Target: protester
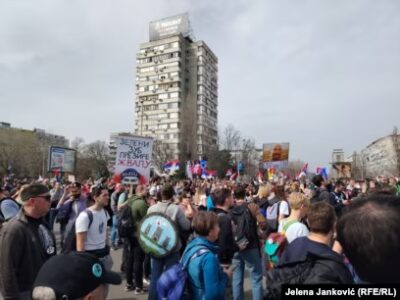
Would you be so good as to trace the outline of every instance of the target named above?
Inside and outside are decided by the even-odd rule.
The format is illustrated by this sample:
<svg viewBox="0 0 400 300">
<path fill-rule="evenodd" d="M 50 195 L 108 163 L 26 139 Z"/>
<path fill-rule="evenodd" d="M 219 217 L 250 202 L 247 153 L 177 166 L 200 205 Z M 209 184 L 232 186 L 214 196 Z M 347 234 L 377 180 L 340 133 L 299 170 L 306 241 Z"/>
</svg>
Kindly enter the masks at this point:
<svg viewBox="0 0 400 300">
<path fill-rule="evenodd" d="M 289 217 L 285 218 L 280 221 L 278 231 L 285 234 L 288 243 L 290 243 L 294 240 L 299 237 L 307 236 L 309 233 L 308 227 L 301 222 L 306 216 L 308 207 L 310 203 L 308 198 L 304 195 L 298 192 L 294 192 L 289 195 L 289 203 L 291 212 Z"/>
<path fill-rule="evenodd" d="M 109 202 L 109 194 L 106 187 L 99 186 L 92 189 L 91 193 L 95 203 L 87 209 L 79 214 L 76 220 L 75 226 L 76 234 L 76 251 L 84 251 L 92 254 L 98 257 L 104 265 L 106 269 L 111 270 L 113 263 L 110 253 L 110 248 L 107 244 L 107 221 L 111 218 L 105 208 Z"/>
<path fill-rule="evenodd" d="M 398 273 L 400 269 L 400 237 L 399 233 L 400 223 L 400 198 L 392 195 L 386 195 L 377 194 L 355 200 L 349 207 L 348 211 L 343 214 L 337 225 L 337 239 L 343 248 L 344 253 L 351 263 L 362 280 L 371 283 L 400 283 L 400 277 Z"/>
<path fill-rule="evenodd" d="M 117 183 L 114 192 L 110 195 L 111 208 L 113 212 L 112 222 L 111 237 L 110 236 L 111 241 L 111 245 L 114 250 L 118 249 L 119 243 L 120 243 L 119 238 L 117 226 L 118 222 L 118 204 L 119 196 L 124 193 L 126 193 L 125 187 L 122 183 Z"/>
<path fill-rule="evenodd" d="M 20 205 L 10 197 L 9 196 L 9 192 L 6 190 L 0 187 L 0 227 L 3 222 L 7 221 L 13 217 L 17 214 L 20 208 Z"/>
<path fill-rule="evenodd" d="M 51 232 L 42 219 L 48 212 L 50 208 L 50 196 L 48 188 L 41 184 L 31 184 L 24 189 L 20 195 L 23 205 L 16 217 L 5 223 L 0 232 L 0 291 L 5 299 L 30 299 L 30 294 L 33 283 L 39 270 L 47 259 L 56 254 L 55 240 Z"/>
<path fill-rule="evenodd" d="M 119 205 L 120 210 L 125 206 L 129 206 L 131 210 L 133 229 L 132 235 L 124 238 L 125 260 L 124 270 L 126 277 L 126 283 L 125 291 L 130 291 L 134 290 L 134 294 L 142 294 L 148 290 L 143 285 L 143 273 L 145 254 L 140 245 L 138 239 L 138 231 L 142 219 L 146 216 L 148 208 L 145 197 L 147 193 L 146 187 L 143 185 L 138 185 L 136 188 L 135 194 L 125 202 Z M 132 283 L 134 279 L 135 284 Z"/>
<path fill-rule="evenodd" d="M 189 230 L 191 225 L 190 222 L 185 215 L 181 210 L 178 205 L 172 203 L 174 195 L 174 191 L 173 187 L 169 184 L 165 184 L 161 191 L 162 201 L 152 206 L 148 210 L 147 214 L 154 213 L 159 213 L 164 214 L 170 218 L 175 222 L 178 227 L 178 230 Z M 152 257 L 151 260 L 152 269 L 151 272 L 151 280 L 149 294 L 149 300 L 156 300 L 157 298 L 156 287 L 157 281 L 164 270 L 168 268 L 179 261 L 180 256 L 179 253 L 181 247 L 181 243 L 178 239 L 177 245 L 174 252 L 168 256 L 164 258 L 158 258 Z"/>
<path fill-rule="evenodd" d="M 320 175 L 315 175 L 312 180 L 312 183 L 315 185 L 316 189 L 312 198 L 311 199 L 311 203 L 319 202 L 320 201 L 324 201 L 332 205 L 333 207 L 336 204 L 334 195 L 331 194 L 327 188 L 327 187 L 329 183 L 327 180 L 325 180 L 323 176 L 319 174 Z"/>
<path fill-rule="evenodd" d="M 222 269 L 216 255 L 218 250 L 218 245 L 216 241 L 218 238 L 220 229 L 218 223 L 218 217 L 215 213 L 200 211 L 193 219 L 192 227 L 197 236 L 188 244 L 182 257 L 183 264 L 187 264 L 188 284 L 189 292 L 191 299 L 196 300 L 208 299 L 211 300 L 221 300 L 225 299 L 225 290 L 227 282 L 232 275 L 232 270 L 229 268 Z"/>
<path fill-rule="evenodd" d="M 64 244 L 65 239 L 68 235 L 69 231 L 72 229 L 79 214 L 87 208 L 87 199 L 82 195 L 81 186 L 80 182 L 75 182 L 65 188 L 63 195 L 59 202 L 57 206 L 58 210 L 57 218 L 60 224 L 61 244 L 62 249 Z"/>
<path fill-rule="evenodd" d="M 234 195 L 236 204 L 231 210 L 230 213 L 235 224 L 236 228 L 235 240 L 239 247 L 239 252 L 235 253 L 232 262 L 232 266 L 234 270 L 232 281 L 233 299 L 238 300 L 244 300 L 244 277 L 245 265 L 249 271 L 252 289 L 252 296 L 254 300 L 262 299 L 263 294 L 262 277 L 263 274 L 260 247 L 260 241 L 258 237 L 258 224 L 262 224 L 262 226 L 266 226 L 266 219 L 261 214 L 258 206 L 254 203 L 247 205 L 245 201 L 246 191 L 244 187 L 239 185 L 234 191 Z"/>
<path fill-rule="evenodd" d="M 334 284 L 348 284 L 353 283 L 352 277 L 344 262 L 344 258 L 340 255 L 331 249 L 333 244 L 336 220 L 336 215 L 332 206 L 325 202 L 319 202 L 311 205 L 308 210 L 308 216 L 307 220 L 310 230 L 310 234 L 306 237 L 299 237 L 287 246 L 280 260 L 278 267 L 268 272 L 267 279 L 267 287 L 265 299 L 276 299 L 280 297 L 281 289 L 282 284 Z"/>
<path fill-rule="evenodd" d="M 97 257 L 88 253 L 76 252 L 58 255 L 50 259 L 43 265 L 38 274 L 35 281 L 32 293 L 32 300 L 39 300 L 75 299 L 94 300 L 105 300 L 107 295 L 107 284 L 112 284 L 117 285 L 121 283 L 121 278 L 119 274 L 109 271 Z"/>
</svg>

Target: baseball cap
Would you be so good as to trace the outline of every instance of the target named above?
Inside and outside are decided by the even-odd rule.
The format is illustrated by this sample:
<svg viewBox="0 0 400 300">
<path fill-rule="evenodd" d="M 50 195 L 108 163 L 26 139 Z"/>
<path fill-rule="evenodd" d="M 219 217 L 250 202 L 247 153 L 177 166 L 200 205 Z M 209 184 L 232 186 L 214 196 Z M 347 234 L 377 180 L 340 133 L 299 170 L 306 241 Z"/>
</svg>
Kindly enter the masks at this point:
<svg viewBox="0 0 400 300">
<path fill-rule="evenodd" d="M 37 183 L 35 183 L 27 186 L 21 190 L 20 197 L 21 201 L 24 202 L 30 199 L 31 198 L 37 197 L 49 193 L 49 190 L 45 185 Z"/>
<path fill-rule="evenodd" d="M 91 254 L 83 252 L 72 252 L 51 257 L 41 268 L 37 276 L 33 286 L 33 290 L 37 287 L 47 287 L 52 289 L 55 293 L 57 299 L 77 299 L 85 296 L 102 284 L 112 284 L 117 285 L 121 284 L 121 276 L 117 273 L 106 270 L 101 261 L 95 256 Z"/>
</svg>

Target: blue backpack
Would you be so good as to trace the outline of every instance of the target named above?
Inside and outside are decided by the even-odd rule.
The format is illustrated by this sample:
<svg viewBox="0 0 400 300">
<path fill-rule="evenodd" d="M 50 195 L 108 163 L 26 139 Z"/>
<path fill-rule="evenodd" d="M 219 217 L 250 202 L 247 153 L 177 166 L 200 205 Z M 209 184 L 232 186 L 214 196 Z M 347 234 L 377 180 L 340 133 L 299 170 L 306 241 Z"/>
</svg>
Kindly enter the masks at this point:
<svg viewBox="0 0 400 300">
<path fill-rule="evenodd" d="M 159 300 L 177 300 L 190 299 L 185 297 L 186 282 L 187 278 L 187 273 L 186 273 L 188 265 L 193 259 L 202 255 L 210 251 L 207 248 L 203 247 L 198 250 L 184 263 L 183 259 L 178 263 L 170 267 L 170 268 L 163 272 L 157 282 L 157 291 Z"/>
</svg>

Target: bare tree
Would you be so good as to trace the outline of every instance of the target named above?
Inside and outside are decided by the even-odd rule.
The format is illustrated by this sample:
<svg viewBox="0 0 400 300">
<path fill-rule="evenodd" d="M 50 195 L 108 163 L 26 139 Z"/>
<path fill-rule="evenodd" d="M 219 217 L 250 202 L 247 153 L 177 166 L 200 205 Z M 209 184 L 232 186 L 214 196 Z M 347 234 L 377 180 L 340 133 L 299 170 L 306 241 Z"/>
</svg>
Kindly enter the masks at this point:
<svg viewBox="0 0 400 300">
<path fill-rule="evenodd" d="M 166 144 L 159 140 L 154 140 L 153 145 L 153 150 L 152 157 L 153 165 L 157 170 L 159 172 L 163 170 L 163 165 L 167 160 L 171 159 L 172 154 L 171 153 L 171 152 Z"/>
<path fill-rule="evenodd" d="M 235 129 L 235 127 L 231 124 L 229 124 L 223 131 L 221 139 L 221 144 L 223 149 L 230 151 L 239 150 L 241 142 L 241 135 L 239 131 Z"/>
<path fill-rule="evenodd" d="M 71 143 L 71 147 L 77 151 L 77 153 L 81 153 L 82 152 L 84 147 L 85 147 L 84 140 L 84 139 L 80 137 L 76 137 Z"/>
<path fill-rule="evenodd" d="M 5 174 L 10 165 L 14 174 L 19 177 L 36 177 L 42 173 L 42 166 L 44 154 L 41 150 L 40 144 L 36 136 L 30 131 L 24 131 L 11 128 L 0 129 L 0 173 Z"/>
<path fill-rule="evenodd" d="M 296 160 L 292 160 L 288 162 L 288 167 L 283 170 L 284 172 L 288 174 L 293 178 L 294 178 L 298 175 L 302 168 L 305 164 L 305 162 L 301 160 L 297 159 Z"/>
<path fill-rule="evenodd" d="M 250 176 L 255 176 L 256 173 L 258 169 L 259 161 L 258 155 L 256 151 L 256 148 L 254 139 L 247 138 L 243 138 L 242 141 L 240 149 L 241 155 L 241 160 L 244 165 L 245 168 L 244 173 Z"/>
</svg>

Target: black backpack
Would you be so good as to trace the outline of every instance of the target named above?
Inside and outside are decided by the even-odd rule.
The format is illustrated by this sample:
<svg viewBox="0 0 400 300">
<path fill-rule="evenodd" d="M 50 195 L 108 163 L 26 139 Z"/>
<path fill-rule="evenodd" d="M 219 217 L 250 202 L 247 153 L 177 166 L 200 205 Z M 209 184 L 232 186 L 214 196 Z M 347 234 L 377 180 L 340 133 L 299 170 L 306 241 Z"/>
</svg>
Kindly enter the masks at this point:
<svg viewBox="0 0 400 300">
<path fill-rule="evenodd" d="M 118 225 L 117 225 L 119 237 L 124 238 L 130 238 L 134 237 L 134 223 L 133 216 L 130 204 L 129 202 L 128 204 L 124 206 L 119 214 L 118 221 Z"/>
<path fill-rule="evenodd" d="M 72 251 L 76 251 L 76 229 L 75 225 L 76 219 L 73 225 L 72 225 L 70 229 L 67 233 L 63 244 L 62 251 L 60 252 L 64 253 Z M 93 214 L 91 210 L 87 209 L 84 212 L 88 215 L 89 219 L 89 222 L 88 231 L 91 226 L 93 221 Z"/>
<path fill-rule="evenodd" d="M 238 246 L 242 244 L 248 244 L 254 240 L 254 235 L 252 234 L 252 230 L 255 225 L 255 221 L 246 205 L 245 209 L 240 210 L 240 211 L 233 209 L 231 212 L 232 219 L 235 225 L 234 234 L 235 241 Z"/>
</svg>

